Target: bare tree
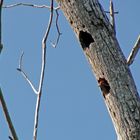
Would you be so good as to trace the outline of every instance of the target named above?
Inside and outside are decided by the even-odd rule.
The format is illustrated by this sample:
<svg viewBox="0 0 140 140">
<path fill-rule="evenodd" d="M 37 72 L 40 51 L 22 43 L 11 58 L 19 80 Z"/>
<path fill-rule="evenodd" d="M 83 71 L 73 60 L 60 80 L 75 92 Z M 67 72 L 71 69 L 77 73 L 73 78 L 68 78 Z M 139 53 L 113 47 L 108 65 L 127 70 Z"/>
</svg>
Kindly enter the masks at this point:
<svg viewBox="0 0 140 140">
<path fill-rule="evenodd" d="M 60 6 L 55 8 L 53 5 L 53 0 L 51 0 L 50 6 L 43 5 L 39 6 L 34 4 L 22 3 L 13 4 L 8 6 L 3 6 L 6 8 L 10 8 L 18 6 L 30 6 L 36 8 L 48 8 L 50 11 L 50 19 L 44 36 L 42 40 L 42 64 L 39 85 L 37 90 L 33 84 L 30 80 L 25 72 L 23 71 L 22 64 L 23 52 L 20 58 L 18 71 L 22 74 L 33 90 L 37 95 L 37 99 L 35 113 L 35 119 L 34 126 L 33 139 L 36 140 L 37 138 L 38 123 L 39 117 L 39 111 L 42 92 L 43 83 L 46 58 L 46 42 L 48 37 L 52 22 L 53 14 L 54 9 L 57 15 L 56 22 L 56 26 L 58 33 L 57 42 L 51 46 L 57 47 L 56 46 L 59 40 L 61 34 L 57 23 L 58 19 L 58 14 L 57 9 L 61 8 L 74 31 L 80 43 L 84 53 L 90 64 L 93 72 L 97 80 L 103 94 L 104 100 L 112 120 L 119 140 L 140 140 L 140 99 L 132 76 L 129 67 L 133 62 L 136 55 L 140 47 L 140 36 L 138 39 L 127 60 L 124 56 L 121 50 L 118 42 L 116 36 L 115 21 L 114 14 L 118 12 L 114 12 L 113 4 L 112 0 L 110 0 L 110 12 L 111 22 L 109 22 L 108 18 L 100 3 L 96 0 L 56 0 Z M 2 91 L 0 89 L 0 98 L 3 109 L 12 135 L 9 139 L 14 140 L 18 139 L 9 115 L 4 99 L 2 95 Z M 2 48 L 1 37 L 0 38 L 0 52 Z M 1 0 L 1 8 L 3 2 Z"/>
<path fill-rule="evenodd" d="M 113 25 L 111 25 L 106 15 L 106 14 L 98 0 L 66 0 L 60 1 L 56 0 L 61 3 L 61 8 L 74 31 L 80 43 L 84 53 L 90 64 L 93 72 L 98 82 L 104 97 L 104 100 L 112 120 L 119 140 L 140 140 L 140 100 L 134 81 L 129 68 L 130 60 L 128 60 L 129 64 L 127 62 L 120 48 L 119 44 L 115 35 L 115 29 L 114 31 L 115 25 L 113 20 Z M 136 45 L 136 48 L 139 48 L 139 45 Z"/>
</svg>

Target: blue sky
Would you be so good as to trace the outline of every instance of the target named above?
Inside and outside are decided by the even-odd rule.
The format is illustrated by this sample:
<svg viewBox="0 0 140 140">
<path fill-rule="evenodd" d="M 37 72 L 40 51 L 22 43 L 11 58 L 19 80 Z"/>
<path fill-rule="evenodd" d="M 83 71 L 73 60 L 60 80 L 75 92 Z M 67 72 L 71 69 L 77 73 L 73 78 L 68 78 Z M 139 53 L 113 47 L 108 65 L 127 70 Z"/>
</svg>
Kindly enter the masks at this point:
<svg viewBox="0 0 140 140">
<path fill-rule="evenodd" d="M 60 10 L 59 24 L 62 35 L 57 48 L 52 48 L 50 42 L 56 40 L 56 35 L 55 22 L 53 23 L 53 27 L 47 43 L 47 59 L 45 79 L 40 114 L 40 118 L 38 136 L 38 140 L 44 140 L 42 139 L 53 140 L 103 140 L 101 139 L 112 140 L 116 139 L 116 135 L 99 88 L 93 74 L 87 61 L 72 30 L 61 11 Z M 26 72 L 37 88 L 38 84 L 41 64 L 41 41 L 48 22 L 49 12 L 47 9 L 37 9 L 26 7 L 16 7 L 18 8 L 6 9 L 3 10 L 2 32 L 2 37 L 4 48 L 0 57 L 1 68 L 0 77 L 0 85 L 3 91 L 8 108 L 20 140 L 32 139 L 34 116 L 36 97 L 32 90 L 25 80 L 16 69 L 18 66 L 19 58 L 23 50 L 24 52 L 23 65 Z M 140 11 L 139 7 L 140 1 L 136 0 L 133 3 L 131 0 L 125 1 L 118 0 L 120 1 L 114 1 L 116 11 L 120 11 L 116 18 L 117 38 L 118 38 L 120 45 L 126 57 L 128 56 L 140 32 L 139 28 L 140 22 L 139 15 Z M 0 139 L 7 140 L 10 134 L 1 108 L 0 109 Z M 139 60 L 140 54 L 138 54 L 134 63 L 131 67 L 132 73 L 136 82 L 138 92 L 140 85 L 139 68 L 140 62 Z M 39 2 L 36 0 L 10 0 L 12 1 L 5 0 L 4 4 L 8 4 L 20 2 L 26 2 L 38 4 L 48 4 L 48 1 L 44 0 Z M 105 10 L 109 9 L 109 1 L 100 0 Z"/>
</svg>

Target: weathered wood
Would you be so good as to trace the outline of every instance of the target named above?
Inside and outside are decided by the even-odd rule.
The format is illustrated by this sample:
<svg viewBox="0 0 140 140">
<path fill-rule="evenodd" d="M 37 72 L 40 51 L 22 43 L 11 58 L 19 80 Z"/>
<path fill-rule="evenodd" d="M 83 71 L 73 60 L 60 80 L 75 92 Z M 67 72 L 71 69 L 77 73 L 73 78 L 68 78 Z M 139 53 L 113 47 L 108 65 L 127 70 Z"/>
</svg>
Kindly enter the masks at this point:
<svg viewBox="0 0 140 140">
<path fill-rule="evenodd" d="M 105 102 L 108 110 L 112 119 L 117 135 L 119 140 L 140 140 L 140 99 L 133 79 L 125 58 L 121 50 L 117 40 L 114 33 L 113 28 L 108 19 L 103 9 L 98 0 L 64 0 L 61 4 L 61 8 L 74 31 L 89 62 L 101 89 L 104 96 Z"/>
</svg>

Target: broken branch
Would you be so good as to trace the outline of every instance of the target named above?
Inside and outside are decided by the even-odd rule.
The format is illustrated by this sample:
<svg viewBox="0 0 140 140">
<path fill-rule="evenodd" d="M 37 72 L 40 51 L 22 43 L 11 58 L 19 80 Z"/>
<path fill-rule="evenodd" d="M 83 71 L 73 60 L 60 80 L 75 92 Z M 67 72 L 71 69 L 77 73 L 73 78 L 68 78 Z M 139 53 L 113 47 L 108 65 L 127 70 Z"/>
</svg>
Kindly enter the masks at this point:
<svg viewBox="0 0 140 140">
<path fill-rule="evenodd" d="M 113 2 L 114 1 L 110 0 L 110 23 L 111 23 L 113 27 L 114 33 L 116 36 L 116 30 L 115 23 L 115 19 L 114 12 L 115 14 L 114 9 Z"/>
<path fill-rule="evenodd" d="M 127 63 L 129 66 L 133 63 L 136 56 L 140 48 L 140 35 L 139 35 L 137 40 L 133 48 L 132 47 L 132 51 L 131 51 L 129 56 L 127 60 Z"/>
</svg>

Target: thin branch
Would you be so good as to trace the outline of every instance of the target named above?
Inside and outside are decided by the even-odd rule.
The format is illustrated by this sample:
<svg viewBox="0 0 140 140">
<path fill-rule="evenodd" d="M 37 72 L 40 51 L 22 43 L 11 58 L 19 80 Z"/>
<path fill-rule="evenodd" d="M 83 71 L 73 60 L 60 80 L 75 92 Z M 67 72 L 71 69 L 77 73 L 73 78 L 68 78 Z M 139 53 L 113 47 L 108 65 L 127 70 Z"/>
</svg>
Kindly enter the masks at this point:
<svg viewBox="0 0 140 140">
<path fill-rule="evenodd" d="M 41 72 L 39 86 L 38 91 L 39 93 L 42 89 L 44 76 L 45 67 L 46 59 L 46 41 L 47 41 L 50 30 L 52 24 L 53 14 L 53 9 L 54 11 L 53 6 L 53 0 L 51 0 L 51 6 L 50 17 L 47 29 L 44 36 L 42 40 L 42 67 Z"/>
<path fill-rule="evenodd" d="M 131 51 L 129 56 L 127 60 L 127 63 L 129 66 L 133 63 L 136 56 L 140 48 L 140 35 L 139 35 L 137 40 L 133 48 L 132 47 L 132 51 Z"/>
<path fill-rule="evenodd" d="M 20 6 L 24 6 L 36 8 L 44 8 L 51 9 L 51 7 L 46 5 L 38 5 L 30 3 L 17 3 L 9 5 L 4 5 L 3 8 L 12 8 Z M 54 7 L 54 10 L 61 8 L 58 6 L 59 7 Z"/>
<path fill-rule="evenodd" d="M 16 69 L 20 71 L 22 70 L 22 63 L 24 52 L 22 52 L 20 57 L 19 64 L 19 68 Z"/>
<path fill-rule="evenodd" d="M 12 122 L 9 114 L 5 100 L 3 96 L 3 94 L 1 88 L 0 89 L 0 102 L 5 116 L 8 126 L 12 136 L 13 136 L 14 140 L 18 140 L 18 138 L 15 130 Z M 1 37 L 2 39 L 1 34 L 2 34 L 1 29 L 1 20 L 2 10 L 3 0 L 1 0 L 0 3 L 0 54 L 1 52 L 2 48 L 2 44 Z"/>
<path fill-rule="evenodd" d="M 7 106 L 2 93 L 1 88 L 0 89 L 0 102 L 2 106 L 5 117 L 8 124 L 8 126 L 10 130 L 11 134 L 14 139 L 14 140 L 18 140 L 18 138 L 15 130 L 12 122 L 8 111 Z"/>
<path fill-rule="evenodd" d="M 110 21 L 113 27 L 114 33 L 116 36 L 116 30 L 115 23 L 115 19 L 114 12 L 115 14 L 114 9 L 113 2 L 114 1 L 110 0 Z"/>
<path fill-rule="evenodd" d="M 31 81 L 28 77 L 26 73 L 23 71 L 22 66 L 22 61 L 24 53 L 25 52 L 22 52 L 19 62 L 19 67 L 17 69 L 22 75 L 29 84 L 35 93 L 38 94 L 38 92 L 35 88 Z"/>
<path fill-rule="evenodd" d="M 58 9 L 54 10 L 56 11 L 56 23 L 55 21 L 56 25 L 57 32 L 58 34 L 57 39 L 55 44 L 53 43 L 51 43 L 54 48 L 56 48 L 58 44 L 60 37 L 62 34 L 60 31 L 58 23 L 59 16 Z"/>
<path fill-rule="evenodd" d="M 37 8 L 46 8 L 50 9 L 50 7 L 46 5 L 39 5 L 28 3 L 15 3 L 17 4 L 5 5 L 4 4 L 3 8 L 12 8 L 20 6 L 25 6 Z"/>
<path fill-rule="evenodd" d="M 42 66 L 41 70 L 40 81 L 38 91 L 39 95 L 38 93 L 36 104 L 35 117 L 34 125 L 33 140 L 36 140 L 37 138 L 38 123 L 39 117 L 40 102 L 41 100 L 42 90 L 44 78 L 45 69 L 46 61 L 46 41 L 47 41 L 50 30 L 52 24 L 53 16 L 53 9 L 54 11 L 53 7 L 54 9 L 53 5 L 54 1 L 52 0 L 51 1 L 50 8 L 51 6 L 50 13 L 50 17 L 47 29 L 43 38 L 42 43 Z"/>
</svg>

